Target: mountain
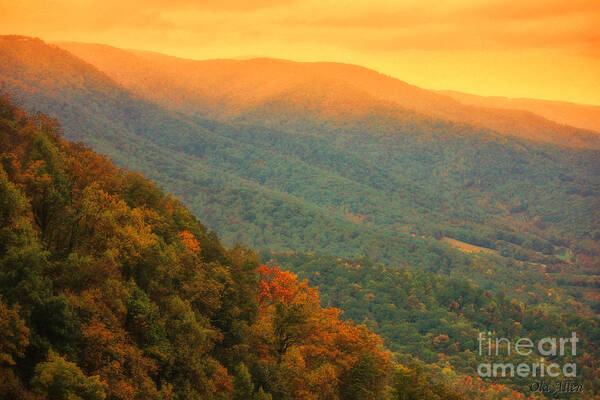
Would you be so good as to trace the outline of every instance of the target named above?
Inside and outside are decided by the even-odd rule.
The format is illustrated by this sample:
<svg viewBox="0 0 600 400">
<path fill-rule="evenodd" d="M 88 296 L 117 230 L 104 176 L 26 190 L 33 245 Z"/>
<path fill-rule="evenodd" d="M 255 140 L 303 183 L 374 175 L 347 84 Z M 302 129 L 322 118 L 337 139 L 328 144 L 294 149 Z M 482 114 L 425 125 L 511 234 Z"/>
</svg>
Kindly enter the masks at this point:
<svg viewBox="0 0 600 400">
<path fill-rule="evenodd" d="M 495 96 L 480 96 L 453 91 L 440 91 L 439 93 L 449 96 L 464 104 L 490 108 L 513 110 L 520 110 L 532 112 L 554 122 L 579 128 L 593 131 L 600 132 L 600 106 L 594 105 L 584 105 L 565 102 L 523 98 L 510 98 Z"/>
<path fill-rule="evenodd" d="M 515 271 L 532 270 L 528 262 L 552 266 L 554 273 L 594 274 L 599 218 L 598 151 L 583 149 L 570 149 L 504 135 L 472 125 L 435 118 L 400 107 L 391 101 L 374 98 L 355 86 L 319 73 L 308 79 L 297 72 L 312 65 L 270 60 L 250 61 L 272 67 L 243 74 L 243 61 L 198 62 L 145 54 L 135 60 L 158 59 L 168 64 L 164 71 L 152 63 L 135 63 L 139 76 L 127 67 L 131 52 L 109 49 L 108 54 L 126 58 L 113 60 L 124 75 L 147 85 L 136 89 L 123 78 L 118 82 L 102 71 L 61 48 L 36 39 L 4 36 L 0 43 L 1 75 L 5 90 L 28 107 L 60 117 L 69 139 L 83 140 L 96 150 L 109 154 L 118 164 L 145 173 L 179 197 L 229 244 L 239 242 L 262 249 L 281 251 L 320 252 L 337 256 L 366 256 L 374 260 L 473 278 L 485 286 L 507 288 L 484 271 L 473 272 L 472 257 L 485 258 L 493 271 L 506 269 L 504 258 L 515 260 Z M 485 250 L 475 255 L 464 252 L 469 244 Z M 174 86 L 165 76 L 181 77 L 181 89 Z M 560 280 L 568 292 L 576 292 L 571 281 Z M 374 73 L 359 68 L 342 66 L 370 76 Z M 174 74 L 171 63 L 184 68 Z M 287 65 L 286 75 L 274 73 Z M 197 82 L 213 82 L 205 89 Z M 324 70 L 340 67 L 325 63 Z M 198 65 L 206 67 L 190 75 Z M 189 87 L 184 85 L 183 77 L 189 78 Z M 419 93 L 424 91 L 399 83 Z M 236 108 L 248 96 L 251 100 Z"/>
<path fill-rule="evenodd" d="M 325 92 L 330 97 L 328 103 L 319 107 L 335 113 L 349 111 L 353 113 L 364 112 L 371 107 L 370 102 L 381 101 L 437 118 L 484 127 L 508 135 L 575 147 L 600 148 L 600 132 L 573 128 L 555 123 L 548 113 L 544 113 L 543 118 L 528 111 L 472 106 L 455 100 L 450 96 L 422 89 L 362 67 L 347 64 L 319 62 L 315 63 L 302 63 L 273 59 L 192 61 L 148 52 L 122 50 L 104 45 L 76 43 L 58 43 L 61 47 L 89 62 L 129 89 L 146 98 L 175 110 L 199 114 L 211 117 L 238 116 L 259 105 L 274 101 L 295 101 L 294 96 L 321 98 Z M 343 109 L 335 108 L 336 99 L 345 99 Z"/>
<path fill-rule="evenodd" d="M 437 398 L 421 388 L 443 391 L 454 386 L 466 398 L 501 398 L 512 395 L 464 375 L 473 370 L 476 332 L 498 326 L 501 334 L 537 337 L 565 335 L 568 330 L 583 332 L 585 351 L 576 359 L 585 369 L 586 390 L 598 394 L 598 334 L 600 242 L 600 153 L 588 140 L 584 146 L 566 146 L 530 139 L 528 131 L 512 134 L 464 121 L 413 109 L 394 100 L 396 91 L 378 97 L 359 85 L 322 71 L 348 69 L 350 75 L 381 76 L 360 67 L 304 64 L 274 60 L 252 60 L 243 65 L 261 65 L 247 70 L 228 60 L 200 62 L 112 49 L 122 67 L 105 69 L 55 45 L 31 38 L 7 36 L 0 38 L 0 85 L 7 95 L 32 112 L 40 110 L 60 119 L 66 139 L 80 141 L 111 157 L 119 166 L 143 173 L 174 194 L 233 250 L 223 250 L 215 235 L 190 222 L 191 216 L 157 194 L 125 172 L 110 168 L 86 151 L 81 163 L 65 149 L 83 147 L 72 144 L 55 154 L 52 146 L 13 145 L 9 138 L 30 135 L 55 141 L 61 128 L 45 116 L 29 117 L 19 126 L 20 111 L 7 113 L 2 145 L 25 156 L 3 156 L 12 198 L 16 186 L 34 210 L 23 212 L 31 219 L 43 248 L 62 269 L 43 268 L 35 274 L 58 279 L 65 269 L 79 278 L 88 262 L 71 253 L 77 247 L 106 249 L 95 231 L 107 225 L 115 231 L 104 269 L 116 262 L 126 281 L 162 294 L 158 264 L 178 276 L 174 290 L 186 290 L 188 269 L 177 262 L 188 246 L 208 258 L 199 270 L 216 278 L 188 289 L 204 293 L 193 301 L 210 315 L 217 298 L 223 300 L 239 320 L 254 297 L 245 288 L 243 298 L 235 300 L 240 262 L 256 266 L 256 258 L 238 255 L 237 241 L 261 250 L 261 258 L 290 269 L 322 287 L 322 304 L 339 307 L 355 322 L 364 323 L 383 336 L 386 344 L 409 369 L 392 367 L 394 373 L 381 375 L 405 394 L 414 381 L 422 398 Z M 328 365 L 313 374 L 295 368 L 305 362 L 300 348 L 274 363 L 289 369 L 265 366 L 257 355 L 248 375 L 235 361 L 250 348 L 262 352 L 261 339 L 239 343 L 246 329 L 221 316 L 201 326 L 216 339 L 205 341 L 209 363 L 203 382 L 219 382 L 224 392 L 228 382 L 264 389 L 278 399 L 299 388 L 285 379 L 291 376 L 307 377 L 313 390 L 339 390 L 318 385 L 333 379 Z M 58 347 L 58 356 L 27 363 L 27 368 L 13 373 L 27 386 L 40 362 L 50 371 L 67 368 L 87 387 L 91 367 L 77 364 L 79 356 L 50 324 L 39 348 Z M 169 367 L 153 376 L 153 368 L 126 373 L 125 382 L 147 383 L 146 373 L 161 391 L 170 382 L 184 382 L 176 354 L 160 339 L 149 351 Z M 310 312 L 323 317 L 308 286 L 271 264 L 256 271 L 266 285 L 276 277 L 275 285 L 267 292 L 289 298 L 281 285 L 312 299 Z M 77 190 L 85 190 L 85 209 L 109 221 L 91 225 L 82 244 L 64 239 L 76 227 L 83 200 Z M 414 92 L 414 104 L 450 100 L 398 82 L 400 93 Z M 17 327 L 27 316 L 14 317 L 17 306 L 7 299 L 2 314 Z M 352 382 L 341 397 L 360 392 L 362 374 L 343 375 Z M 98 201 L 112 200 L 123 214 L 95 212 Z M 134 303 L 145 315 L 156 310 L 140 292 Z M 304 304 L 274 305 L 274 311 L 306 310 Z M 67 306 L 61 327 L 79 323 Z M 263 322 L 284 321 L 287 314 L 266 314 Z M 571 137 L 560 125 L 552 123 L 564 142 Z M 71 175 L 80 170 L 91 176 L 81 183 Z M 140 250 L 142 257 L 131 260 L 117 257 Z M 566 127 L 583 141 L 591 133 Z M 186 382 L 172 390 L 200 390 Z M 378 360 L 361 359 L 360 366 L 377 366 Z M 108 200 L 96 190 L 95 181 L 112 197 Z M 109 287 L 105 290 L 118 300 L 119 287 Z M 165 321 L 167 309 L 159 308 L 157 320 Z M 451 99 L 450 103 L 467 113 L 470 109 Z M 115 314 L 114 331 L 122 320 L 124 314 Z M 136 232 L 143 233 L 141 243 L 129 237 Z M 65 297 L 75 289 L 70 280 L 66 287 Z M 158 237 L 158 244 L 146 235 L 148 229 Z M 163 59 L 164 67 L 145 59 Z M 70 256 L 64 269 L 61 257 Z M 111 178 L 122 173 L 130 178 Z"/>
</svg>

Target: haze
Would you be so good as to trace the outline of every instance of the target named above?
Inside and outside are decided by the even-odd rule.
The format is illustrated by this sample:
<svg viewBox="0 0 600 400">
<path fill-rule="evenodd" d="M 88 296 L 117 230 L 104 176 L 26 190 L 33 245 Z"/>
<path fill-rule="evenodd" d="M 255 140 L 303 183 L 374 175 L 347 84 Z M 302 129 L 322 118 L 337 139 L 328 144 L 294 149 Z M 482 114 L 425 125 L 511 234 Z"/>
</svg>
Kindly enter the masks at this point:
<svg viewBox="0 0 600 400">
<path fill-rule="evenodd" d="M 561 100 L 587 104 L 600 104 L 600 3 L 594 0 L 496 1 L 455 0 L 441 3 L 433 0 L 352 2 L 332 1 L 257 0 L 250 2 L 232 0 L 195 2 L 190 0 L 115 1 L 63 0 L 48 1 L 26 0 L 0 0 L 0 33 L 36 36 L 48 41 L 74 41 L 104 43 L 123 48 L 149 50 L 194 59 L 253 57 L 272 57 L 303 61 L 336 61 L 362 65 L 428 89 L 449 89 L 478 94 Z"/>
</svg>

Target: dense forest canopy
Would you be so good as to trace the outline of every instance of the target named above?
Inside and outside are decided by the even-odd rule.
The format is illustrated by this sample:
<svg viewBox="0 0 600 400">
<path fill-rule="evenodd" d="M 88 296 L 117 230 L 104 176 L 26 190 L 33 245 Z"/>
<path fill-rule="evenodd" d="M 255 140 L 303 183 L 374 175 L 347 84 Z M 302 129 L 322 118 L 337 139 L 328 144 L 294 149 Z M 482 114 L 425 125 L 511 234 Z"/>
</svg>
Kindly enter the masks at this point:
<svg viewBox="0 0 600 400">
<path fill-rule="evenodd" d="M 379 338 L 364 328 L 338 319 L 339 310 L 320 307 L 318 292 L 291 274 L 271 267 L 258 267 L 256 255 L 241 247 L 227 249 L 175 199 L 165 194 L 141 175 L 122 170 L 82 145 L 64 142 L 57 122 L 40 114 L 30 115 L 12 105 L 4 97 L 0 99 L 0 295 L 0 397 L 22 399 L 208 399 L 381 398 L 388 392 L 393 365 Z"/>
<path fill-rule="evenodd" d="M 566 337 L 575 332 L 582 337 L 581 348 L 573 360 L 580 368 L 580 379 L 591 393 L 598 392 L 598 350 L 600 342 L 600 322 L 596 315 L 584 315 L 576 302 L 553 307 L 546 303 L 534 304 L 516 300 L 501 292 L 495 293 L 458 279 L 447 279 L 439 275 L 403 268 L 392 268 L 374 264 L 366 259 L 355 260 L 313 255 L 268 253 L 262 256 L 272 265 L 285 265 L 320 289 L 323 305 L 345 309 L 344 317 L 364 324 L 378 332 L 399 360 L 408 361 L 417 358 L 425 363 L 427 367 L 440 374 L 450 366 L 453 373 L 472 374 L 483 360 L 477 352 L 479 333 L 493 329 L 495 337 L 512 338 L 526 337 L 535 340 L 550 337 Z M 531 382 L 517 377 L 507 382 L 506 378 L 496 379 L 497 383 L 509 384 L 517 390 L 526 389 Z M 529 361 L 538 361 L 536 356 Z"/>
</svg>

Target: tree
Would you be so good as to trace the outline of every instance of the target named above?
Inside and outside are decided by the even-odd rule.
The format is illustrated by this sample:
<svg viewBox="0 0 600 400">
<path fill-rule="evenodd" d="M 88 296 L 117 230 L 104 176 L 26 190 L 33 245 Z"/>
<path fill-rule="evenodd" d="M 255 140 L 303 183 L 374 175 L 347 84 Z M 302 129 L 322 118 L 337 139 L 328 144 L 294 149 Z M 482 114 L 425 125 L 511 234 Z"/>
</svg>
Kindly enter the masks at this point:
<svg viewBox="0 0 600 400">
<path fill-rule="evenodd" d="M 245 364 L 243 363 L 239 363 L 235 370 L 234 381 L 234 400 L 247 400 L 253 398 L 254 386 L 252 382 L 252 378 Z"/>
<path fill-rule="evenodd" d="M 367 353 L 362 353 L 357 360 L 347 372 L 341 377 L 340 390 L 340 398 L 350 400 L 375 400 L 380 399 L 385 392 L 388 374 L 387 365 L 381 362 L 375 354 Z"/>
<path fill-rule="evenodd" d="M 10 308 L 0 300 L 0 368 L 4 366 L 12 366 L 16 363 L 15 359 L 23 357 L 24 351 L 29 344 L 29 337 L 30 331 L 23 320 L 19 317 L 19 307 L 17 306 Z"/>
<path fill-rule="evenodd" d="M 269 393 L 264 392 L 263 388 L 261 386 L 258 391 L 255 395 L 253 399 L 256 400 L 272 400 L 272 395 Z"/>
<path fill-rule="evenodd" d="M 104 400 L 106 397 L 106 384 L 100 380 L 99 376 L 87 377 L 75 363 L 69 362 L 62 357 L 50 351 L 48 357 L 48 361 L 39 364 L 35 370 L 35 375 L 32 380 L 32 386 L 34 391 L 52 400 Z"/>
</svg>

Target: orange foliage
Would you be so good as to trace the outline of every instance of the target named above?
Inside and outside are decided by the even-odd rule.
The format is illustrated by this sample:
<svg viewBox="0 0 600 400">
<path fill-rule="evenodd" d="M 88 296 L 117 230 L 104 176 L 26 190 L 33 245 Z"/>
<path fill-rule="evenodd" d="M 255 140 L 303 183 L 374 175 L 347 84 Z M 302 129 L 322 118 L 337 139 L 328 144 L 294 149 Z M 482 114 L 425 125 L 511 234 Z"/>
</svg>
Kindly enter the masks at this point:
<svg viewBox="0 0 600 400">
<path fill-rule="evenodd" d="M 0 300 L 0 367 L 15 364 L 15 357 L 22 357 L 24 354 L 24 349 L 29 345 L 29 330 L 25 325 L 24 321 L 20 319 L 18 306 L 12 309 L 7 306 Z"/>
<path fill-rule="evenodd" d="M 466 395 L 470 398 L 476 398 L 480 397 L 491 398 L 514 399 L 530 400 L 534 398 L 533 395 L 526 397 L 524 393 L 517 392 L 504 385 L 494 383 L 488 384 L 484 383 L 480 377 L 474 378 L 470 376 L 465 376 L 456 383 L 455 387 L 462 393 Z"/>
<path fill-rule="evenodd" d="M 260 280 L 258 294 L 258 299 L 260 304 L 267 302 L 281 302 L 289 304 L 294 303 L 301 303 L 318 304 L 319 300 L 318 290 L 309 286 L 307 280 L 302 281 L 298 281 L 296 275 L 288 271 L 283 271 L 276 267 L 260 266 L 258 272 Z"/>
<path fill-rule="evenodd" d="M 260 266 L 258 270 L 260 280 L 258 293 L 259 305 L 259 320 L 256 325 L 263 336 L 258 342 L 264 344 L 255 348 L 262 358 L 294 372 L 286 384 L 294 398 L 319 398 L 316 393 L 324 393 L 341 384 L 342 377 L 351 373 L 365 355 L 372 357 L 377 374 L 384 376 L 391 366 L 389 355 L 383 348 L 381 339 L 377 335 L 370 333 L 365 326 L 358 326 L 340 319 L 341 310 L 334 308 L 322 308 L 319 303 L 319 294 L 317 289 L 309 287 L 307 281 L 298 281 L 296 275 L 287 271 L 283 271 L 276 267 Z M 272 333 L 268 336 L 264 336 L 264 331 Z M 265 348 L 264 343 L 270 343 Z"/>
<path fill-rule="evenodd" d="M 197 254 L 200 252 L 200 245 L 198 241 L 192 233 L 186 230 L 182 231 L 178 235 L 188 251 L 192 253 Z"/>
</svg>

